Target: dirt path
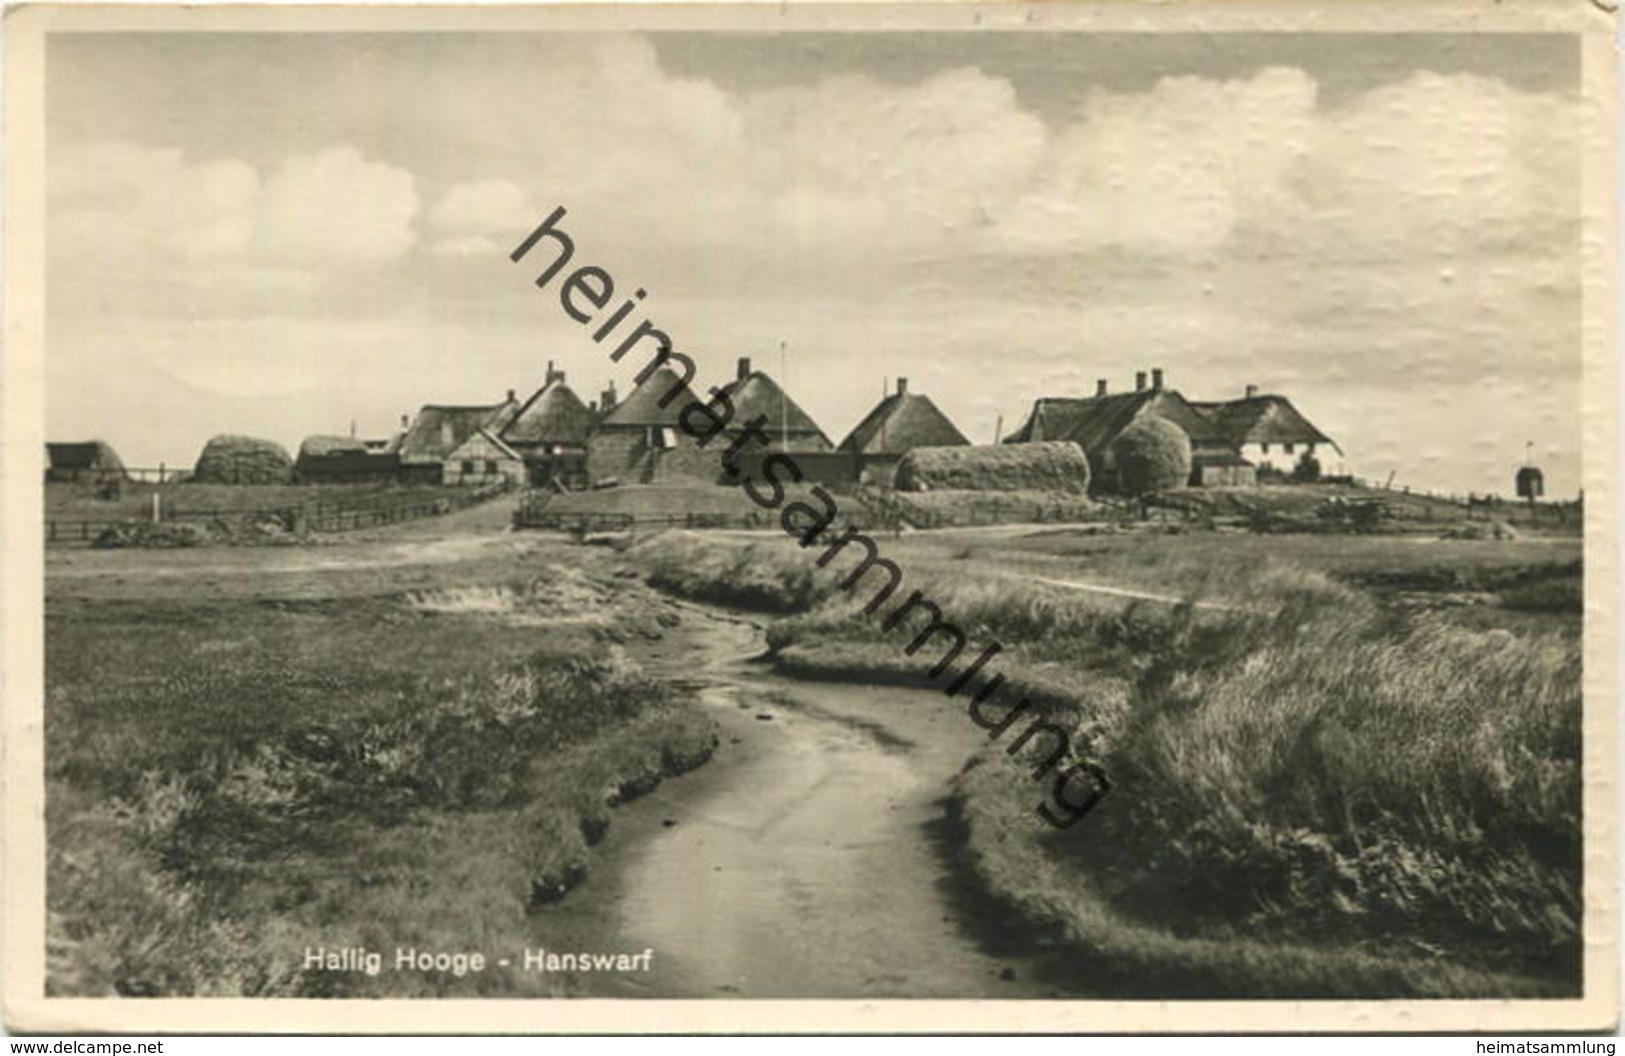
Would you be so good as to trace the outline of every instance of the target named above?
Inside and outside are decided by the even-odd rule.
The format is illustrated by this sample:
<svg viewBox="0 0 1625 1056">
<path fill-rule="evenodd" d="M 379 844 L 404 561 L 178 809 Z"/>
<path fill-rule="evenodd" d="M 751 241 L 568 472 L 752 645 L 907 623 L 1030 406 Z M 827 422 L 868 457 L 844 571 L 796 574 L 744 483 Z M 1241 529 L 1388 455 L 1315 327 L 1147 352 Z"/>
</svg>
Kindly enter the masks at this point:
<svg viewBox="0 0 1625 1056">
<path fill-rule="evenodd" d="M 982 738 L 978 730 L 937 694 L 890 687 L 792 682 L 745 660 L 762 648 L 756 628 L 689 610 L 684 635 L 650 666 L 682 660 L 723 729 L 723 748 L 710 766 L 669 783 L 647 800 L 622 808 L 588 886 L 533 919 L 532 943 L 556 949 L 655 949 L 654 971 L 646 975 L 602 975 L 582 978 L 587 996 L 900 997 L 1076 997 L 1044 979 L 1036 966 L 1046 951 L 1034 940 L 1012 931 L 967 888 L 956 842 L 945 830 L 943 798 L 949 781 Z"/>
</svg>

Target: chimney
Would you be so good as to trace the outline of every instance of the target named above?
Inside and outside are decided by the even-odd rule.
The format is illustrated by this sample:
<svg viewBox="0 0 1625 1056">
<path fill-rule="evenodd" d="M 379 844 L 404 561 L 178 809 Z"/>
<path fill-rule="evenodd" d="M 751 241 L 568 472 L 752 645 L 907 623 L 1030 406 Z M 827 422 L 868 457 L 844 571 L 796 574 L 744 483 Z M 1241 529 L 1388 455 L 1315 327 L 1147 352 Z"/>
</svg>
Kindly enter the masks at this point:
<svg viewBox="0 0 1625 1056">
<path fill-rule="evenodd" d="M 616 395 L 613 382 L 611 381 L 606 386 L 601 395 L 599 402 L 599 410 L 603 413 L 607 413 L 615 407 L 616 403 Z"/>
<path fill-rule="evenodd" d="M 737 379 L 742 381 L 748 377 L 752 371 L 751 359 L 748 357 L 739 357 L 737 363 Z"/>
<path fill-rule="evenodd" d="M 1257 393 L 1257 386 L 1254 384 L 1247 384 L 1245 387 L 1245 398 L 1250 399 L 1254 398 Z"/>
<path fill-rule="evenodd" d="M 510 403 L 516 402 L 516 390 L 509 388 L 507 391 L 506 401 Z"/>
<path fill-rule="evenodd" d="M 1136 376 L 1135 391 L 1137 392 L 1146 390 L 1147 376 L 1145 371 L 1137 371 Z"/>
<path fill-rule="evenodd" d="M 1107 395 L 1108 391 L 1108 382 L 1106 378 L 1097 379 L 1096 397 L 1103 397 Z"/>
<path fill-rule="evenodd" d="M 1151 372 L 1152 382 L 1152 388 L 1155 392 L 1163 390 L 1163 379 L 1164 373 L 1162 368 L 1153 368 Z"/>
<path fill-rule="evenodd" d="M 548 360 L 544 385 L 550 385 L 556 381 L 562 383 L 565 377 L 564 371 L 555 369 L 554 361 Z"/>
<path fill-rule="evenodd" d="M 409 429 L 409 415 L 403 413 L 400 417 L 400 426 L 403 431 Z"/>
<path fill-rule="evenodd" d="M 908 379 L 905 377 L 900 377 L 897 379 L 896 394 L 900 396 L 907 393 L 907 387 Z"/>
</svg>

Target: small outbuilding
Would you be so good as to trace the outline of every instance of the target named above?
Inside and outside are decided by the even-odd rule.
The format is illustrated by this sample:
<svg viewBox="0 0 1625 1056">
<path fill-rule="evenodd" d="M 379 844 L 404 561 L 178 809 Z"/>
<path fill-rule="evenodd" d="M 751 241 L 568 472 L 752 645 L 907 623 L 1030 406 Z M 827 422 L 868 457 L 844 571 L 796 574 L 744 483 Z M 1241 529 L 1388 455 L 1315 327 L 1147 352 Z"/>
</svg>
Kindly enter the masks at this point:
<svg viewBox="0 0 1625 1056">
<path fill-rule="evenodd" d="M 392 480 L 399 474 L 399 458 L 389 447 L 389 442 L 330 435 L 314 435 L 302 441 L 295 463 L 295 475 L 300 482 L 347 484 L 376 483 Z"/>
<path fill-rule="evenodd" d="M 52 483 L 94 482 L 100 484 L 122 481 L 127 477 L 124 464 L 113 447 L 104 440 L 95 439 L 81 442 L 46 442 L 46 481 Z"/>
</svg>

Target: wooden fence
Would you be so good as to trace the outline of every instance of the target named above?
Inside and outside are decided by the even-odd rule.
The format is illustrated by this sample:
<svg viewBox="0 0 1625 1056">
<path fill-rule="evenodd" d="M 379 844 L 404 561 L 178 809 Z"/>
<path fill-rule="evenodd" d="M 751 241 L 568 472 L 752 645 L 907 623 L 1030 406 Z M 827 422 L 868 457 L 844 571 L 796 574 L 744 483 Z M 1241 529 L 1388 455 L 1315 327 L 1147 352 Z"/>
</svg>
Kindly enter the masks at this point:
<svg viewBox="0 0 1625 1056">
<path fill-rule="evenodd" d="M 329 534 L 383 526 L 451 513 L 495 498 L 505 492 L 506 488 L 482 488 L 431 498 L 422 496 L 390 497 L 386 495 L 354 502 L 336 503 L 323 500 L 290 506 L 238 509 L 176 509 L 160 506 L 160 522 L 251 524 L 274 521 L 288 531 L 306 531 Z M 139 517 L 111 518 L 45 518 L 45 543 L 50 546 L 89 546 L 108 528 L 147 520 Z"/>
</svg>

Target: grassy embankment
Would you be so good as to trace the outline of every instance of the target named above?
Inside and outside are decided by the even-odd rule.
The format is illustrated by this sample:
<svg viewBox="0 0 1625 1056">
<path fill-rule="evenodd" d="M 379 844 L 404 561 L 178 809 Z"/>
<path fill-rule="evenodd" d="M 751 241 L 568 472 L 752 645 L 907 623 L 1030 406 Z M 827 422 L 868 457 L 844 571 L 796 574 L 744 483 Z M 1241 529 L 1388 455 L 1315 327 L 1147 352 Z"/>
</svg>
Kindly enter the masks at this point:
<svg viewBox="0 0 1625 1056">
<path fill-rule="evenodd" d="M 400 995 L 509 993 L 544 986 L 516 973 L 355 975 L 302 970 L 304 948 L 363 946 L 391 957 L 397 946 L 498 955 L 523 944 L 526 908 L 580 880 L 613 805 L 707 759 L 715 729 L 674 690 L 641 675 L 616 646 L 630 636 L 660 634 L 645 592 L 520 553 L 509 561 L 313 572 L 307 575 L 139 576 L 138 554 L 117 571 L 48 584 L 46 726 L 50 993 L 70 995 Z"/>
<path fill-rule="evenodd" d="M 1076 728 L 1116 788 L 1077 828 L 1057 833 L 1035 816 L 1031 770 L 990 745 L 959 779 L 955 802 L 976 871 L 992 891 L 1071 941 L 1077 966 L 1104 992 L 1131 995 L 1360 997 L 1577 994 L 1580 951 L 1580 659 L 1575 558 L 1538 547 L 1343 539 L 1304 544 L 1297 562 L 1268 556 L 1296 544 L 1217 536 L 1082 540 L 1069 552 L 1053 536 L 955 547 L 928 540 L 887 541 L 888 555 L 979 644 L 995 638 L 1008 647 L 997 668 L 1010 679 L 1003 698 L 1019 693 Z M 674 536 L 634 550 L 658 588 L 784 615 L 768 633 L 779 666 L 809 677 L 923 681 L 931 656 L 905 657 L 903 628 L 888 636 L 835 586 L 839 577 L 787 543 L 749 544 Z M 1352 580 L 1388 567 L 1414 589 L 1432 581 L 1502 593 L 1500 601 L 1559 614 L 1478 606 L 1494 615 L 1473 626 L 1451 611 L 1382 605 L 1374 594 L 1317 572 L 1348 553 L 1357 566 L 1330 569 Z M 1136 602 L 1038 585 L 1033 575 L 1169 590 L 1239 606 L 1229 611 Z"/>
</svg>

